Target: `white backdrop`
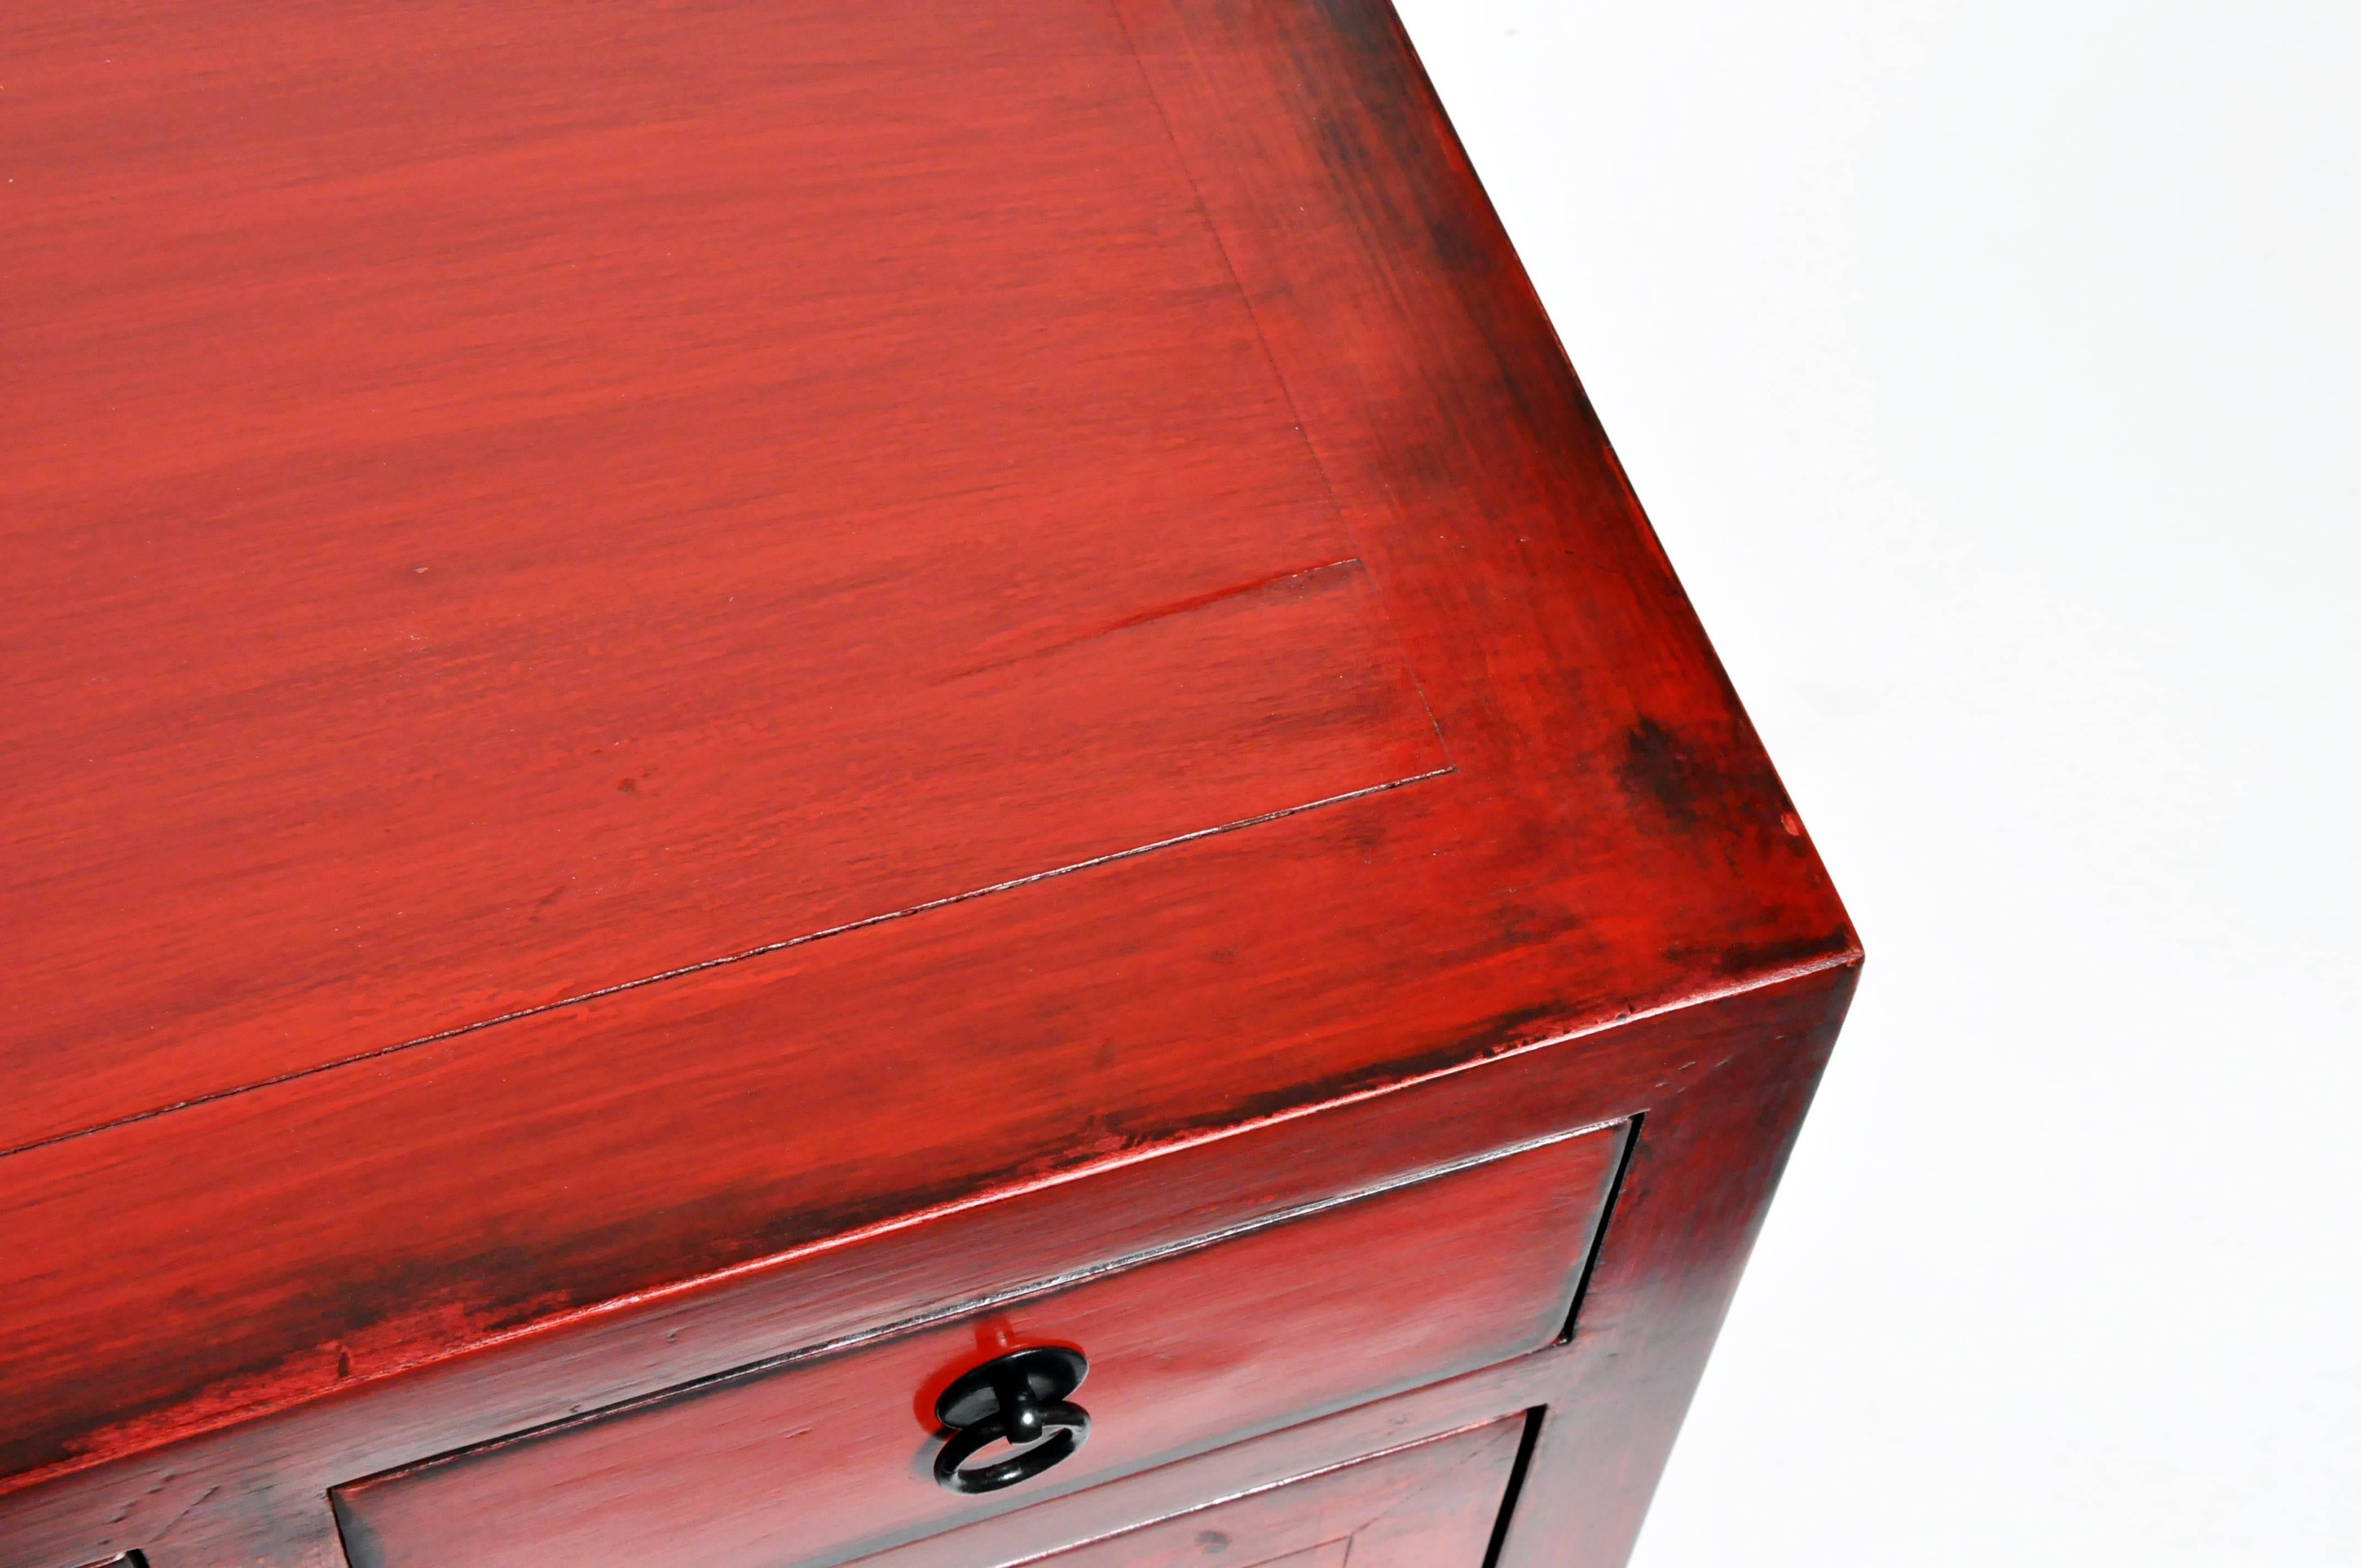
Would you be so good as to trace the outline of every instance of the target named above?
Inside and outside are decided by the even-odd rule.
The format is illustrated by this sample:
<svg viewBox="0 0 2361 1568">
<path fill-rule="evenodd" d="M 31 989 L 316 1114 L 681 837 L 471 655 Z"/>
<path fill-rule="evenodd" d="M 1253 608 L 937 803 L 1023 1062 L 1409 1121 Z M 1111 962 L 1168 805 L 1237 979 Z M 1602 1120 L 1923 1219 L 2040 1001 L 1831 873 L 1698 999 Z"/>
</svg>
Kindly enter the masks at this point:
<svg viewBox="0 0 2361 1568">
<path fill-rule="evenodd" d="M 2361 1034 L 2355 1010 L 2361 895 L 2361 6 L 1984 0 L 1715 4 L 1400 0 L 1407 22 L 1620 452 L 1851 907 L 1870 953 L 1864 987 L 1641 1542 L 1638 1568 L 1792 1564 L 2352 1564 L 2361 1562 Z"/>
</svg>

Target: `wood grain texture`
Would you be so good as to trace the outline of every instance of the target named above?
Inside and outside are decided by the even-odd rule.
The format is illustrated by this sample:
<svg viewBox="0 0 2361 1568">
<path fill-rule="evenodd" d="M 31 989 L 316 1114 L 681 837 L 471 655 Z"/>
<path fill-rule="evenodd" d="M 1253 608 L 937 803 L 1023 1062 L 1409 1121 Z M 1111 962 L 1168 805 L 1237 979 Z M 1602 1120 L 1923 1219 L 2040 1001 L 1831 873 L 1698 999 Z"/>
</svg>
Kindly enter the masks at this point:
<svg viewBox="0 0 2361 1568">
<path fill-rule="evenodd" d="M 1510 1419 L 1440 1438 L 1164 1520 L 1041 1560 L 1049 1568 L 1481 1568 L 1518 1452 L 1523 1422 Z"/>
<path fill-rule="evenodd" d="M 44 183 L 0 241 L 15 455 L 0 473 L 9 544 L 10 855 L 10 988 L 1 1069 L 18 1141 L 220 1096 L 0 1157 L 1 1542 L 45 1568 L 139 1544 L 186 1562 L 334 1563 L 330 1486 L 766 1354 L 635 1339 L 639 1297 L 719 1310 L 739 1270 L 804 1278 L 849 1237 L 991 1199 L 1016 1216 L 1060 1182 L 1186 1158 L 1212 1135 L 1405 1083 L 1407 1097 L 1547 1058 L 1558 1125 L 1648 1115 L 1593 1298 L 1612 1357 L 1541 1355 L 1590 1391 L 1543 1421 L 1533 1473 L 1558 1478 L 1510 1540 L 1511 1568 L 1558 1560 L 1578 1515 L 1586 1563 L 1627 1546 L 1850 989 L 1852 932 L 1388 11 L 1363 0 L 421 11 L 331 0 L 245 16 L 42 5 L 9 14 L 11 141 Z M 951 1291 L 986 1262 L 915 1241 L 900 1273 L 827 1298 L 852 1317 Z M 1016 886 L 401 1049 L 402 1041 L 1015 879 Z M 1335 796 L 1353 797 L 1036 881 L 1018 878 Z M 594 852 L 630 870 L 585 888 L 555 874 Z M 1293 1157 L 1355 1162 L 1334 1139 Z"/>
<path fill-rule="evenodd" d="M 0 533 L 14 559 L 0 645 L 11 688 L 0 938 L 16 971 L 0 1038 L 0 1149 L 1435 768 L 1443 752 L 1112 16 L 917 5 L 892 30 L 840 6 L 736 7 L 709 33 L 686 14 L 594 7 L 564 19 L 444 3 L 254 14 L 97 9 L 9 43 L 13 220 L 1 242 L 16 461 L 0 473 Z"/>
<path fill-rule="evenodd" d="M 1620 1149 L 1620 1137 L 1603 1130 L 1290 1220 L 1176 1257 L 1154 1260 L 876 1344 L 734 1377 L 338 1489 L 340 1534 L 355 1568 L 631 1568 L 672 1559 L 715 1568 L 824 1568 L 947 1527 L 1536 1350 L 1560 1336 Z M 1038 1480 L 990 1497 L 953 1497 L 935 1486 L 933 1401 L 952 1376 L 1006 1350 L 1046 1343 L 1082 1348 L 1092 1365 L 1079 1398 L 1092 1414 L 1092 1437 L 1077 1454 Z"/>
</svg>

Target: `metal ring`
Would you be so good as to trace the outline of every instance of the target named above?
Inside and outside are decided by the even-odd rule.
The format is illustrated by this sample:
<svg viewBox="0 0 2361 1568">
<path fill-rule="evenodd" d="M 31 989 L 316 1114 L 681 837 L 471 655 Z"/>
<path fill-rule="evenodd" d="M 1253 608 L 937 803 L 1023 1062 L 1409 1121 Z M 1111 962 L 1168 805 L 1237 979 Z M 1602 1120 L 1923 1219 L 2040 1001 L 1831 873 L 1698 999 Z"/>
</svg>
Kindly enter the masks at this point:
<svg viewBox="0 0 2361 1568">
<path fill-rule="evenodd" d="M 934 1476 L 945 1489 L 961 1494 L 991 1493 L 1031 1479 L 1070 1458 L 1088 1438 L 1091 1419 L 1080 1406 L 1060 1400 L 1038 1406 L 1041 1425 L 1049 1435 L 1027 1450 L 994 1464 L 972 1469 L 964 1468 L 966 1462 L 987 1446 L 1006 1437 L 1006 1422 L 997 1414 L 955 1431 L 935 1459 Z"/>
</svg>

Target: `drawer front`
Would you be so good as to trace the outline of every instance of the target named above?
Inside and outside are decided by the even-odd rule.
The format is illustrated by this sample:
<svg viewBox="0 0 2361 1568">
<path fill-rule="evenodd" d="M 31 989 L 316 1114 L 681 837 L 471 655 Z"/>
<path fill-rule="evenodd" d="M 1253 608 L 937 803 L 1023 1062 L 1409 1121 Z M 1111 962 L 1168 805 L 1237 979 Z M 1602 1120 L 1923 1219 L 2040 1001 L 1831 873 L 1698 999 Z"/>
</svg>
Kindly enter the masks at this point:
<svg viewBox="0 0 2361 1568">
<path fill-rule="evenodd" d="M 1518 1416 L 1443 1436 L 1128 1530 L 1040 1560 L 1043 1568 L 1481 1568 L 1507 1495 L 1526 1421 Z"/>
<path fill-rule="evenodd" d="M 334 1501 L 355 1568 L 648 1568 L 693 1561 L 701 1568 L 808 1568 L 851 1561 L 968 1520 L 1530 1352 L 1559 1338 L 1618 1162 L 1622 1130 L 1609 1127 L 1544 1143 L 1065 1280 L 950 1316 L 806 1354 L 337 1488 Z M 1089 1375 L 1075 1397 L 1093 1423 L 1080 1452 L 1037 1479 L 986 1496 L 957 1496 L 936 1484 L 932 1465 L 943 1444 L 934 1402 L 958 1374 L 1017 1347 L 1071 1346 L 1089 1357 Z"/>
</svg>

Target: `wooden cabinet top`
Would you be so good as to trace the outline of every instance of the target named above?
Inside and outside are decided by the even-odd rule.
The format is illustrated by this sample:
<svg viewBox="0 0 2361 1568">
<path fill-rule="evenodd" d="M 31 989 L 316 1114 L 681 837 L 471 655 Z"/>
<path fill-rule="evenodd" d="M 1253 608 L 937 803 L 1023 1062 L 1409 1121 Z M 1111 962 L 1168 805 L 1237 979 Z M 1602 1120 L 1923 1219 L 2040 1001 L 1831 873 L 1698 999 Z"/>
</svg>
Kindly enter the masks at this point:
<svg viewBox="0 0 2361 1568">
<path fill-rule="evenodd" d="M 0 1475 L 22 1483 L 385 1375 L 599 1304 L 1617 1020 L 1853 959 L 1846 918 L 1642 517 L 1494 216 L 1383 1 L 491 5 L 142 6 L 34 0 L 0 21 L 5 455 L 0 1054 Z"/>
</svg>

